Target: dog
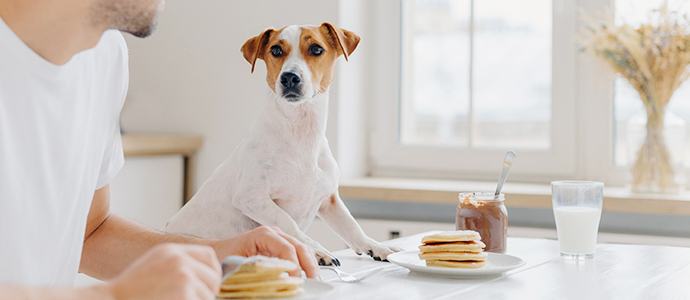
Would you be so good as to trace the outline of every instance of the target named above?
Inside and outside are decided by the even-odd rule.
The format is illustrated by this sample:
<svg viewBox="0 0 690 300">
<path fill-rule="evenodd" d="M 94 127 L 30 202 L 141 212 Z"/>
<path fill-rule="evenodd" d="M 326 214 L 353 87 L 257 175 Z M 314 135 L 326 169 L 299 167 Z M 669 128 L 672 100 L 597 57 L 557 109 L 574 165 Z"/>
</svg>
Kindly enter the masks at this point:
<svg viewBox="0 0 690 300">
<path fill-rule="evenodd" d="M 340 261 L 322 246 L 304 233 L 317 215 L 358 254 L 366 253 L 376 260 L 386 260 L 388 255 L 402 249 L 384 245 L 366 236 L 338 195 L 339 168 L 331 152 L 325 135 L 329 96 L 329 87 L 334 80 L 336 59 L 342 55 L 347 60 L 360 41 L 360 37 L 353 32 L 341 29 L 329 23 L 318 26 L 288 26 L 278 30 L 271 28 L 248 40 L 241 48 L 242 55 L 250 63 L 252 74 L 258 58 L 265 61 L 267 72 L 266 80 L 271 91 L 267 105 L 247 136 L 224 163 L 220 165 L 188 203 L 169 221 L 162 231 L 186 234 L 206 238 L 229 238 L 260 226 L 276 226 L 313 249 L 320 265 L 340 265 Z"/>
</svg>

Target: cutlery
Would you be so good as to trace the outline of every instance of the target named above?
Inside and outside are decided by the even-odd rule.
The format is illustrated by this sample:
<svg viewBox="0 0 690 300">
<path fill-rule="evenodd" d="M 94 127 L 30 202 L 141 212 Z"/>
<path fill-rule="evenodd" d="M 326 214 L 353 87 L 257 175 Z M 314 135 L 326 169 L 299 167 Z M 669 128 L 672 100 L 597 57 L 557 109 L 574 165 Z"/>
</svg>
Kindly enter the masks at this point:
<svg viewBox="0 0 690 300">
<path fill-rule="evenodd" d="M 508 151 L 506 154 L 501 172 L 498 183 L 497 188 L 495 193 L 495 197 L 498 197 L 503 186 L 506 180 L 511 167 L 516 157 L 516 153 L 513 151 Z"/>
<path fill-rule="evenodd" d="M 229 277 L 238 271 L 243 264 L 251 262 L 256 261 L 256 259 L 239 256 L 229 256 L 223 259 L 221 266 L 223 275 L 221 282 L 223 282 Z"/>
<path fill-rule="evenodd" d="M 342 271 L 334 267 L 322 266 L 319 268 L 322 270 L 329 270 L 335 272 L 339 279 L 344 282 L 350 283 L 354 283 L 359 282 L 379 273 L 383 268 L 380 268 L 373 271 L 359 278 L 357 278 L 354 276 L 348 273 Z"/>
</svg>

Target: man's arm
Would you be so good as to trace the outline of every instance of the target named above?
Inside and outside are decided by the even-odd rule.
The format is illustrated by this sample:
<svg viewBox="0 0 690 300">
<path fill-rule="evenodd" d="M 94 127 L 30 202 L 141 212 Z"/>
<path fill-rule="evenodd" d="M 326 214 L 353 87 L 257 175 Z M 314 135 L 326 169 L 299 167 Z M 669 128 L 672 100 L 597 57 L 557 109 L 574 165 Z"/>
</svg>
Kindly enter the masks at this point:
<svg viewBox="0 0 690 300">
<path fill-rule="evenodd" d="M 172 244 L 162 244 L 155 247 L 131 265 L 112 281 L 107 283 L 84 288 L 64 287 L 34 287 L 15 285 L 0 285 L 0 300 L 61 300 L 65 299 L 78 300 L 96 299 L 105 300 L 136 300 L 140 299 L 155 300 L 181 300 L 214 299 L 219 290 L 220 284 L 220 266 L 212 248 L 207 246 Z"/>
<path fill-rule="evenodd" d="M 228 255 L 242 255 L 247 256 L 259 254 L 288 259 L 300 264 L 310 278 L 318 276 L 318 270 L 314 256 L 310 249 L 276 228 L 261 227 L 231 239 L 221 240 L 205 240 L 191 237 L 158 232 L 116 215 L 109 215 L 109 185 L 100 190 L 96 191 L 88 218 L 80 271 L 100 279 L 114 279 L 108 283 L 84 288 L 64 287 L 33 287 L 17 285 L 0 285 L 0 300 L 61 300 L 65 299 L 78 300 L 87 299 L 120 300 L 140 299 L 161 300 L 214 299 L 220 287 L 220 266 L 218 257 L 224 257 Z M 194 244 L 202 245 L 171 244 L 167 242 Z M 295 272 L 291 275 L 299 275 Z"/>
<path fill-rule="evenodd" d="M 109 299 L 105 290 L 105 287 L 100 285 L 81 289 L 69 287 L 31 287 L 15 285 L 4 285 L 0 287 L 0 299 L 24 300 L 43 299 L 59 300 L 86 299 Z"/>
<path fill-rule="evenodd" d="M 163 234 L 118 215 L 110 213 L 110 193 L 109 184 L 95 192 L 87 221 L 86 231 L 79 272 L 103 280 L 108 280 L 120 274 L 123 270 L 155 245 L 167 242 L 180 243 L 204 244 L 206 242 L 195 238 Z"/>
<path fill-rule="evenodd" d="M 313 278 L 318 277 L 318 267 L 311 249 L 276 228 L 270 228 L 262 227 L 230 239 L 222 240 L 208 240 L 182 235 L 163 233 L 144 226 L 115 214 L 110 214 L 109 207 L 110 197 L 109 184 L 95 192 L 87 223 L 86 232 L 80 267 L 80 272 L 103 280 L 112 278 L 121 273 L 124 269 L 154 246 L 163 243 L 175 243 L 209 245 L 216 251 L 217 258 L 221 259 L 229 255 L 236 255 L 249 256 L 259 254 L 287 259 L 301 265 L 308 277 Z M 298 275 L 298 271 L 291 274 Z"/>
</svg>

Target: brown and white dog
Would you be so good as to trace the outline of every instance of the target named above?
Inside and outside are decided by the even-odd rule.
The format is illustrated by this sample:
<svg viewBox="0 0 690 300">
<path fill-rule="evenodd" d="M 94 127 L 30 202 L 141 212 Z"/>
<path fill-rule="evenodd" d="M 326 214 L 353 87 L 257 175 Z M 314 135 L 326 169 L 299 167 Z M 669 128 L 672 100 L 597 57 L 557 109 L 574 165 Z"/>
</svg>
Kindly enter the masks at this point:
<svg viewBox="0 0 690 300">
<path fill-rule="evenodd" d="M 338 192 L 339 169 L 332 155 L 325 135 L 327 116 L 329 87 L 334 80 L 336 59 L 342 55 L 347 59 L 359 43 L 360 37 L 351 32 L 324 22 L 321 26 L 288 26 L 278 30 L 268 29 L 259 35 L 248 40 L 241 49 L 245 59 L 254 67 L 257 59 L 265 60 L 267 70 L 267 83 L 273 92 L 264 111 L 251 128 L 249 134 L 224 163 L 220 165 L 195 195 L 162 229 L 167 232 L 181 233 L 207 238 L 229 238 L 263 225 L 276 226 L 311 247 L 321 265 L 340 265 L 339 261 L 321 245 L 303 233 L 317 215 L 358 254 L 366 253 L 377 260 L 385 260 L 389 254 L 401 250 L 381 244 L 365 235 L 340 198 Z"/>
</svg>

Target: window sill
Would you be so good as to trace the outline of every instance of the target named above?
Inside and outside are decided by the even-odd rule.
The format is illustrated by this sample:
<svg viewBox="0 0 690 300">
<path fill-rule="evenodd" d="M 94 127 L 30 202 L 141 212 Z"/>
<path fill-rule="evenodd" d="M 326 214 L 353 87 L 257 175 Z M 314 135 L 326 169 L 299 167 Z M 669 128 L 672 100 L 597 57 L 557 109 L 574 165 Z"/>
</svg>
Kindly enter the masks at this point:
<svg viewBox="0 0 690 300">
<path fill-rule="evenodd" d="M 484 182 L 414 179 L 368 177 L 366 178 L 343 179 L 340 183 L 339 191 L 341 198 L 402 202 L 444 204 L 458 204 L 458 193 L 470 191 L 494 191 L 496 182 Z M 614 212 L 690 216 L 690 191 L 677 195 L 633 194 L 625 188 L 615 187 L 605 187 L 603 210 L 609 212 Z M 551 190 L 549 185 L 513 183 L 507 183 L 502 192 L 506 194 L 506 206 L 511 207 L 534 208 L 551 208 Z"/>
</svg>

